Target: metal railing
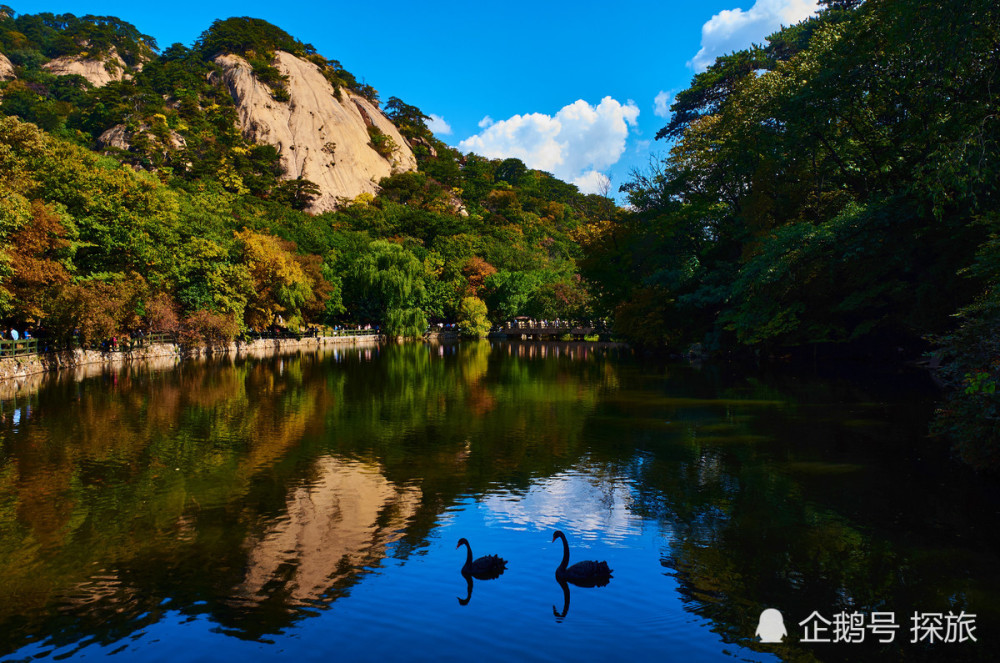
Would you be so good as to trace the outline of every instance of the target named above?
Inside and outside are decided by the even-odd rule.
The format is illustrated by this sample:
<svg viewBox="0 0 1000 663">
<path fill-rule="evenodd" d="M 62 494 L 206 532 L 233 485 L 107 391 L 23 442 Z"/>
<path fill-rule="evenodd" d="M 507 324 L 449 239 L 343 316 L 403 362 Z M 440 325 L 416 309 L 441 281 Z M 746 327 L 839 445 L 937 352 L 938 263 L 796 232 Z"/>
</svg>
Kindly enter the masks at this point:
<svg viewBox="0 0 1000 663">
<path fill-rule="evenodd" d="M 381 332 L 371 329 L 366 330 L 362 329 L 352 330 L 338 330 L 330 329 L 325 331 L 323 335 L 328 336 L 356 336 L 377 335 Z"/>
<path fill-rule="evenodd" d="M 607 330 L 608 328 L 606 321 L 601 320 L 595 321 L 555 321 L 541 320 L 541 321 L 529 320 L 525 321 L 508 321 L 501 326 L 499 330 L 534 330 L 567 331 L 576 329 Z"/>
<path fill-rule="evenodd" d="M 140 340 L 144 341 L 149 344 L 171 344 L 176 343 L 176 339 L 173 334 L 165 333 L 155 333 L 140 337 Z"/>
<path fill-rule="evenodd" d="M 31 338 L 29 339 L 11 340 L 5 339 L 0 341 L 0 357 L 13 357 L 38 354 L 38 339 Z"/>
<path fill-rule="evenodd" d="M 274 332 L 262 332 L 252 331 L 245 334 L 243 338 L 248 340 L 269 339 L 296 339 L 300 340 L 304 338 L 359 336 L 377 335 L 379 332 L 373 329 L 336 329 L 329 327 L 323 327 L 301 332 L 284 331 Z"/>
</svg>

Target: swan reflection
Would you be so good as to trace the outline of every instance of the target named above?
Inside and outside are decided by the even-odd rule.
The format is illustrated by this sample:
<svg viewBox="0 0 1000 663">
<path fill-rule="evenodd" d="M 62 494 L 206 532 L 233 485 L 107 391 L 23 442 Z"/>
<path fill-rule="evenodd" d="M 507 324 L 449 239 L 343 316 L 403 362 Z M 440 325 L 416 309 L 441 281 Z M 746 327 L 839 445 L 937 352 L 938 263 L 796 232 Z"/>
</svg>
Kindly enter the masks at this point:
<svg viewBox="0 0 1000 663">
<path fill-rule="evenodd" d="M 561 612 L 553 605 L 553 614 L 558 622 L 562 622 L 568 613 L 570 604 L 570 596 L 569 583 L 581 587 L 602 587 L 608 585 L 612 577 L 612 571 L 606 561 L 582 561 L 567 567 L 570 553 L 567 538 L 562 531 L 557 530 L 553 533 L 552 540 L 561 539 L 563 549 L 563 553 L 561 561 L 555 572 L 555 577 L 563 592 L 563 608 Z"/>
<path fill-rule="evenodd" d="M 472 576 L 463 574 L 467 584 L 467 593 L 465 598 L 457 597 L 458 601 L 460 605 L 465 606 L 470 602 L 473 590 L 474 582 Z"/>
<path fill-rule="evenodd" d="M 552 606 L 553 614 L 555 617 L 557 622 L 562 622 L 565 618 L 569 610 L 570 604 L 570 592 L 568 584 L 565 580 L 557 577 L 557 581 L 561 588 L 563 593 L 563 605 L 562 612 L 558 611 L 555 605 Z"/>
</svg>

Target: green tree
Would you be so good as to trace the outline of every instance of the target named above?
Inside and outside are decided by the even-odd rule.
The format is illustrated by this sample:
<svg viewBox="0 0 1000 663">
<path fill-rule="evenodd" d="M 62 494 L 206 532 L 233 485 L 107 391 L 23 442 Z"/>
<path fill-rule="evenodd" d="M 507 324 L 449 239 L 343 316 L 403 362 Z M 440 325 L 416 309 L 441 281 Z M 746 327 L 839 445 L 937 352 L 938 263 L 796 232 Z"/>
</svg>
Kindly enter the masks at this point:
<svg viewBox="0 0 1000 663">
<path fill-rule="evenodd" d="M 457 316 L 458 325 L 462 336 L 473 338 L 485 338 L 490 328 L 487 306 L 482 300 L 476 297 L 466 297 L 461 300 Z"/>
<path fill-rule="evenodd" d="M 404 137 L 408 139 L 421 138 L 426 140 L 432 138 L 432 134 L 424 120 L 431 119 L 418 108 L 405 103 L 394 95 L 387 101 L 383 110 L 388 118 L 394 123 Z"/>
<path fill-rule="evenodd" d="M 513 272 L 505 270 L 500 270 L 486 277 L 484 282 L 485 300 L 494 322 L 499 323 L 528 313 L 530 303 L 534 294 L 540 283 L 540 279 L 536 274 L 528 272 Z"/>
<path fill-rule="evenodd" d="M 390 336 L 416 337 L 425 333 L 427 322 L 422 307 L 425 291 L 425 272 L 423 264 L 415 255 L 400 244 L 379 240 L 372 243 L 362 255 L 358 256 L 353 266 L 351 276 L 355 299 L 347 305 L 349 314 L 372 320 L 381 326 L 383 332 Z M 352 304 L 358 309 L 352 312 Z"/>
</svg>

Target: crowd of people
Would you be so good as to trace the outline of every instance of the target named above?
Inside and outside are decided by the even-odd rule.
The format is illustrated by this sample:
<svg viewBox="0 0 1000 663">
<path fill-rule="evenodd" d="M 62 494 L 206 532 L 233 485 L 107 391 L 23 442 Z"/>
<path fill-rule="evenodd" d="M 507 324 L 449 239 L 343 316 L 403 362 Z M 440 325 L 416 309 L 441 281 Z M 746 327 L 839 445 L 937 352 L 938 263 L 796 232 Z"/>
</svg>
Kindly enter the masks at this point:
<svg viewBox="0 0 1000 663">
<path fill-rule="evenodd" d="M 23 333 L 14 328 L 5 328 L 0 334 L 3 340 L 25 340 L 33 338 L 29 329 L 25 329 Z"/>
</svg>

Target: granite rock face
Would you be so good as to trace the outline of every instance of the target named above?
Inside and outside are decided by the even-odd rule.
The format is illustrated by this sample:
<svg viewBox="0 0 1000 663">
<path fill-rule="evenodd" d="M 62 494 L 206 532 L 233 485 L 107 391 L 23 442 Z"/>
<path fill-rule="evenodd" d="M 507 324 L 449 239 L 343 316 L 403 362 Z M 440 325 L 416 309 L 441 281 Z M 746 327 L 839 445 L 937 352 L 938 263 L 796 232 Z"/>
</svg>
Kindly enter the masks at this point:
<svg viewBox="0 0 1000 663">
<path fill-rule="evenodd" d="M 96 87 L 102 87 L 113 81 L 120 81 L 129 73 L 129 68 L 113 46 L 102 59 L 94 59 L 78 56 L 65 56 L 54 59 L 41 66 L 54 75 L 69 75 L 74 74 L 81 75 Z"/>
<path fill-rule="evenodd" d="M 258 80 L 248 62 L 241 57 L 229 54 L 217 56 L 214 61 L 224 69 L 222 79 L 237 104 L 240 128 L 248 139 L 278 148 L 286 179 L 304 178 L 316 184 L 321 192 L 307 210 L 314 213 L 331 210 L 363 193 L 377 193 L 379 179 L 395 173 L 417 170 L 417 161 L 407 142 L 388 118 L 371 101 L 342 89 L 339 96 L 317 66 L 283 51 L 277 51 L 275 66 L 287 78 L 288 101 L 276 101 L 269 86 Z M 392 141 L 393 149 L 384 158 L 372 146 L 368 127 L 374 127 Z"/>
<path fill-rule="evenodd" d="M 143 124 L 138 132 L 129 132 L 124 125 L 118 124 L 106 130 L 99 136 L 98 141 L 101 147 L 111 147 L 127 151 L 131 148 L 132 142 L 136 133 L 142 133 L 149 141 L 160 142 L 148 125 Z M 186 146 L 186 139 L 180 134 L 174 131 L 169 131 L 168 136 L 169 146 L 164 146 L 176 150 L 183 150 Z"/>
<path fill-rule="evenodd" d="M 4 54 L 0 53 L 0 80 L 10 80 L 16 78 L 12 63 L 10 61 Z"/>
</svg>

